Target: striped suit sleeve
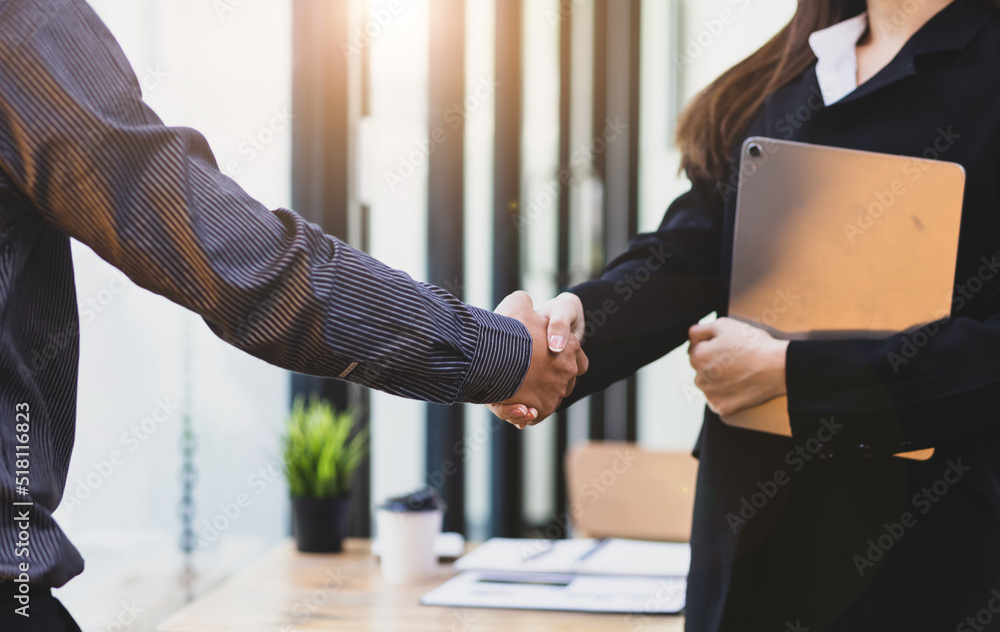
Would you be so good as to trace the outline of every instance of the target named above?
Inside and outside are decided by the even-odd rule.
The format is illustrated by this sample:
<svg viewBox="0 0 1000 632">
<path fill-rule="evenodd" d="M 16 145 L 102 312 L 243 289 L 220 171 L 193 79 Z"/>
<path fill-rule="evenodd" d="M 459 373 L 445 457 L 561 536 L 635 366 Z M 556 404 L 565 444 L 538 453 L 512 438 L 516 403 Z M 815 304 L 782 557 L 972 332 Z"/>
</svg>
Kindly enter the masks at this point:
<svg viewBox="0 0 1000 632">
<path fill-rule="evenodd" d="M 83 0 L 66 0 L 55 14 L 45 12 L 44 1 L 11 0 L 0 4 L 0 165 L 39 213 L 60 231 L 82 242 L 142 286 L 200 314 L 216 334 L 237 347 L 275 365 L 303 373 L 345 379 L 398 395 L 442 403 L 503 401 L 513 395 L 525 375 L 531 356 L 531 337 L 521 323 L 464 304 L 443 290 L 417 281 L 342 243 L 287 209 L 269 211 L 220 172 L 204 137 L 191 129 L 166 127 L 142 101 L 139 84 L 118 44 Z"/>
</svg>

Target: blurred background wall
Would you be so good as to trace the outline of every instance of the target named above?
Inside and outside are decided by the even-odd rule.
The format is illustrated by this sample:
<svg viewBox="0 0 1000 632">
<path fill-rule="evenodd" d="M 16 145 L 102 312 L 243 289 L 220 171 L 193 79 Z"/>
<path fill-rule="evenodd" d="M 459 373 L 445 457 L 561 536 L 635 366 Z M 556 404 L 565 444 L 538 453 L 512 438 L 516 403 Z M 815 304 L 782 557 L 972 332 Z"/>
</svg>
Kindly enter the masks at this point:
<svg viewBox="0 0 1000 632">
<path fill-rule="evenodd" d="M 198 128 L 208 139 L 223 170 L 269 207 L 293 207 L 324 228 L 418 278 L 443 286 L 473 304 L 491 309 L 508 290 L 523 286 L 541 301 L 597 272 L 635 230 L 654 230 L 669 202 L 687 188 L 671 141 L 675 116 L 690 96 L 772 36 L 795 11 L 791 0 L 90 0 L 128 54 L 150 105 L 168 124 Z M 373 433 L 372 456 L 355 492 L 359 510 L 351 525 L 356 535 L 368 535 L 370 506 L 428 483 L 441 487 L 450 504 L 449 526 L 476 540 L 493 535 L 533 535 L 562 520 L 565 498 L 561 455 L 569 445 L 592 438 L 632 440 L 659 449 L 690 449 L 698 433 L 703 403 L 682 348 L 612 389 L 529 431 L 519 432 L 493 419 L 482 406 L 444 408 L 297 377 L 228 348 L 198 318 L 137 287 L 78 243 L 73 245 L 81 316 L 81 367 L 77 438 L 66 495 L 56 517 L 87 558 L 86 573 L 57 592 L 87 630 L 149 630 L 169 611 L 288 535 L 287 491 L 278 471 L 278 436 L 292 393 L 319 390 L 341 402 L 364 405 Z M 249 507 L 235 508 L 239 494 L 249 495 Z M 188 584 L 179 581 L 187 564 L 193 573 Z M 562 184 L 558 174 L 568 167 L 573 177 Z"/>
</svg>

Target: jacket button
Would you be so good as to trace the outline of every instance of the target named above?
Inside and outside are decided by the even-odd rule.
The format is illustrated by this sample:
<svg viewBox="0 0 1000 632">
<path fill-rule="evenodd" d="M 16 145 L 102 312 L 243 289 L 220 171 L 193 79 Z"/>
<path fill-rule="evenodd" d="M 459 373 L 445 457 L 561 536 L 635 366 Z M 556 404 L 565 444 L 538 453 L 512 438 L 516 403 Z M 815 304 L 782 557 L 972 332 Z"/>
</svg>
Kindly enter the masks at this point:
<svg viewBox="0 0 1000 632">
<path fill-rule="evenodd" d="M 818 458 L 822 460 L 828 460 L 833 458 L 833 449 L 827 444 L 820 444 L 817 454 Z"/>
<path fill-rule="evenodd" d="M 871 459 L 874 455 L 874 451 L 870 445 L 865 444 L 861 444 L 856 447 L 856 452 L 859 457 L 863 459 Z"/>
</svg>

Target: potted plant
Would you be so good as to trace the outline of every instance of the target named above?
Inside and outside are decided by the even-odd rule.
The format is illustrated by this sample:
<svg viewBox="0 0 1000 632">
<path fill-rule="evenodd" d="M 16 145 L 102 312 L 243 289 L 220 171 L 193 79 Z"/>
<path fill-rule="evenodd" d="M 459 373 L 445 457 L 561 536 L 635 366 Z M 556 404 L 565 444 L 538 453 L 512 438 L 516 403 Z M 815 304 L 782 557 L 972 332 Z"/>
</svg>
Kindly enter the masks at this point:
<svg viewBox="0 0 1000 632">
<path fill-rule="evenodd" d="M 325 553 L 341 551 L 346 530 L 349 505 L 348 491 L 354 472 L 363 462 L 367 453 L 369 432 L 367 427 L 354 433 L 357 411 L 337 411 L 328 401 L 311 398 L 307 404 L 302 397 L 297 397 L 293 404 L 282 441 L 284 472 L 289 485 L 292 508 L 293 531 L 296 537 L 298 550 L 304 552 Z"/>
</svg>

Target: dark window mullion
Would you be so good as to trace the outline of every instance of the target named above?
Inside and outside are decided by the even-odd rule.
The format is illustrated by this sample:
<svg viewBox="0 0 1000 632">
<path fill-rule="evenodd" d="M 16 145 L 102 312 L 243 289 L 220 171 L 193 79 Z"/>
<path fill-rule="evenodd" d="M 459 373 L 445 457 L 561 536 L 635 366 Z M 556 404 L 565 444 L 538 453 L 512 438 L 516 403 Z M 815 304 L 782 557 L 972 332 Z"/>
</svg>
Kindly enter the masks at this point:
<svg viewBox="0 0 1000 632">
<path fill-rule="evenodd" d="M 521 190 L 522 74 L 522 0 L 496 0 L 495 88 L 494 215 L 493 287 L 494 303 L 499 303 L 505 296 L 521 287 L 521 259 L 520 236 L 516 221 L 520 208 Z M 491 536 L 518 536 L 524 531 L 522 482 L 524 475 L 522 432 L 501 420 L 491 420 L 500 426 L 491 435 Z"/>
<path fill-rule="evenodd" d="M 350 38 L 350 18 L 348 3 L 322 0 L 297 0 L 293 2 L 292 127 L 292 207 L 304 217 L 321 226 L 326 232 L 347 241 L 349 233 L 350 87 L 350 61 L 338 47 Z M 365 413 L 359 420 L 359 428 L 367 424 L 367 390 L 344 382 L 297 374 L 291 376 L 291 397 L 316 395 L 329 400 L 339 409 L 355 407 Z M 349 519 L 349 536 L 370 536 L 370 473 L 367 466 L 358 470 L 352 485 L 352 507 Z"/>
<path fill-rule="evenodd" d="M 447 130 L 447 142 L 440 143 L 428 157 L 428 276 L 431 283 L 445 288 L 461 298 L 464 263 L 464 118 L 459 118 L 457 124 L 450 118 Z M 465 99 L 465 0 L 430 0 L 428 133 L 433 139 L 437 130 L 443 130 L 446 113 Z M 464 410 L 462 406 L 446 406 L 429 404 L 427 409 L 426 454 L 427 482 L 439 490 L 448 507 L 443 528 L 447 531 L 465 532 L 464 490 L 465 486 L 465 464 L 461 448 L 464 437 Z"/>
</svg>

